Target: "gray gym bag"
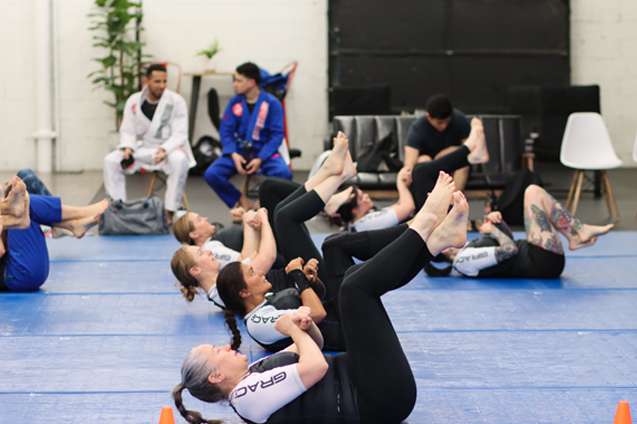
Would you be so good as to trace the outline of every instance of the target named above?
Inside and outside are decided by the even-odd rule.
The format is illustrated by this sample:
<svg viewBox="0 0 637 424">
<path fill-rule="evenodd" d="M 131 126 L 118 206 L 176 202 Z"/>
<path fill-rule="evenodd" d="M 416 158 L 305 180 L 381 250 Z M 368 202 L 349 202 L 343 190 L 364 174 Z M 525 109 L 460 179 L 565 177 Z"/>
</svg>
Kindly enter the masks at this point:
<svg viewBox="0 0 637 424">
<path fill-rule="evenodd" d="M 113 200 L 100 219 L 99 226 L 99 235 L 137 235 L 160 234 L 167 234 L 169 229 L 164 216 L 164 208 L 162 200 L 157 197 L 150 197 L 132 201 Z"/>
</svg>

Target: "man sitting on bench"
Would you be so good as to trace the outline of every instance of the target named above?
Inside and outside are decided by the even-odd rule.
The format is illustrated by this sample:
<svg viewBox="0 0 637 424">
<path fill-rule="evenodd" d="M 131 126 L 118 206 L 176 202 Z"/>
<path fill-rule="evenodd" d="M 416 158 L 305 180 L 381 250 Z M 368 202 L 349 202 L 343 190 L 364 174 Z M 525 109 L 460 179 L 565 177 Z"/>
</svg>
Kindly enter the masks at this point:
<svg viewBox="0 0 637 424">
<path fill-rule="evenodd" d="M 460 148 L 464 141 L 469 135 L 471 128 L 468 118 L 461 112 L 453 108 L 449 98 L 439 93 L 427 99 L 425 116 L 415 121 L 410 128 L 405 151 L 404 169 L 409 176 L 416 164 L 438 159 Z M 469 167 L 465 167 L 455 171 L 453 176 L 457 189 L 464 190 L 469 174 Z"/>
</svg>

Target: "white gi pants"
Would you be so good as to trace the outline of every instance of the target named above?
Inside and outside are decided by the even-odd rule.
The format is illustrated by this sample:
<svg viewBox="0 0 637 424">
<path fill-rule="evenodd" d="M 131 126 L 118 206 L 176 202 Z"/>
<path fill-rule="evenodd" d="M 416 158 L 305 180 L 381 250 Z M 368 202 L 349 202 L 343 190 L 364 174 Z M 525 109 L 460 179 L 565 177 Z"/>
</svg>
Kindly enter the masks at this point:
<svg viewBox="0 0 637 424">
<path fill-rule="evenodd" d="M 165 209 L 172 211 L 178 210 L 181 205 L 189 169 L 189 161 L 185 153 L 179 149 L 168 154 L 166 158 L 158 164 L 153 164 L 153 157 L 158 148 L 141 147 L 135 150 L 133 154 L 135 161 L 132 166 L 124 170 L 120 163 L 123 158 L 123 152 L 119 149 L 108 154 L 104 160 L 104 183 L 106 192 L 113 200 L 127 200 L 125 176 L 137 172 L 142 168 L 149 171 L 162 171 L 167 175 L 165 199 Z"/>
</svg>

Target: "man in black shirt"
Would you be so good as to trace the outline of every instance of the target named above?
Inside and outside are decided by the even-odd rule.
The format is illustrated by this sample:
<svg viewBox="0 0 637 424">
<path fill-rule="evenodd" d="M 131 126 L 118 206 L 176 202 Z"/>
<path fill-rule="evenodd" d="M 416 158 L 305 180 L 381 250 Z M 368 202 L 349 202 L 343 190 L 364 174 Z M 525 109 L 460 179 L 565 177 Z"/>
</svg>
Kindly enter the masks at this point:
<svg viewBox="0 0 637 424">
<path fill-rule="evenodd" d="M 450 153 L 459 148 L 470 133 L 471 128 L 468 118 L 460 111 L 453 109 L 451 102 L 447 96 L 440 94 L 429 98 L 426 105 L 426 112 L 424 117 L 414 122 L 409 130 L 407 144 L 405 148 L 404 168 L 408 170 L 409 175 L 417 164 L 437 159 Z M 463 189 L 468 178 L 469 168 L 465 167 L 454 172 L 454 180 L 458 189 Z"/>
</svg>

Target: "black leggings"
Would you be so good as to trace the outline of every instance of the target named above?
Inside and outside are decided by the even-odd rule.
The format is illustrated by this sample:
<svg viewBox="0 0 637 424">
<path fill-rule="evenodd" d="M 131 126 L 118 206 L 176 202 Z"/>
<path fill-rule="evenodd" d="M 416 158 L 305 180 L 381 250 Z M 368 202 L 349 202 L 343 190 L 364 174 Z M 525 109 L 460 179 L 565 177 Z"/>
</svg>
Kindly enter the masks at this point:
<svg viewBox="0 0 637 424">
<path fill-rule="evenodd" d="M 274 226 L 274 215 L 276 207 L 280 205 L 280 203 L 301 186 L 301 185 L 293 181 L 274 177 L 268 177 L 259 185 L 259 202 L 261 207 L 267 208 L 269 221 Z"/>
<path fill-rule="evenodd" d="M 365 263 L 353 271 L 348 272 L 341 286 L 339 300 L 341 323 L 347 349 L 347 356 L 349 375 L 358 392 L 359 408 L 362 422 L 398 423 L 407 418 L 413 409 L 416 399 L 416 384 L 409 364 L 380 297 L 387 292 L 401 287 L 409 282 L 432 257 L 423 239 L 414 231 L 409 229 Z"/>
<path fill-rule="evenodd" d="M 281 251 L 286 262 L 300 256 L 306 261 L 315 257 L 318 261 L 318 275 L 326 287 L 326 295 L 322 302 L 328 315 L 319 325 L 325 341 L 325 349 L 342 351 L 345 347 L 341 329 L 338 305 L 338 296 L 341 283 L 346 272 L 354 263 L 353 258 L 366 261 L 404 232 L 407 226 L 403 225 L 375 231 L 355 233 L 341 233 L 330 236 L 323 244 L 323 257 L 318 251 L 304 223 L 323 209 L 324 204 L 315 191 L 306 192 L 304 186 L 299 186 L 296 190 L 277 206 L 274 218 L 277 247 Z M 277 188 L 276 192 L 282 192 L 282 188 Z M 278 182 L 271 180 L 270 185 Z"/>
<path fill-rule="evenodd" d="M 412 174 L 412 183 L 410 188 L 414 201 L 417 212 L 424 204 L 428 194 L 434 187 L 440 171 L 451 173 L 463 167 L 470 166 L 467 159 L 470 152 L 467 146 L 463 145 L 458 149 L 438 159 L 419 164 L 414 167 Z"/>
</svg>

